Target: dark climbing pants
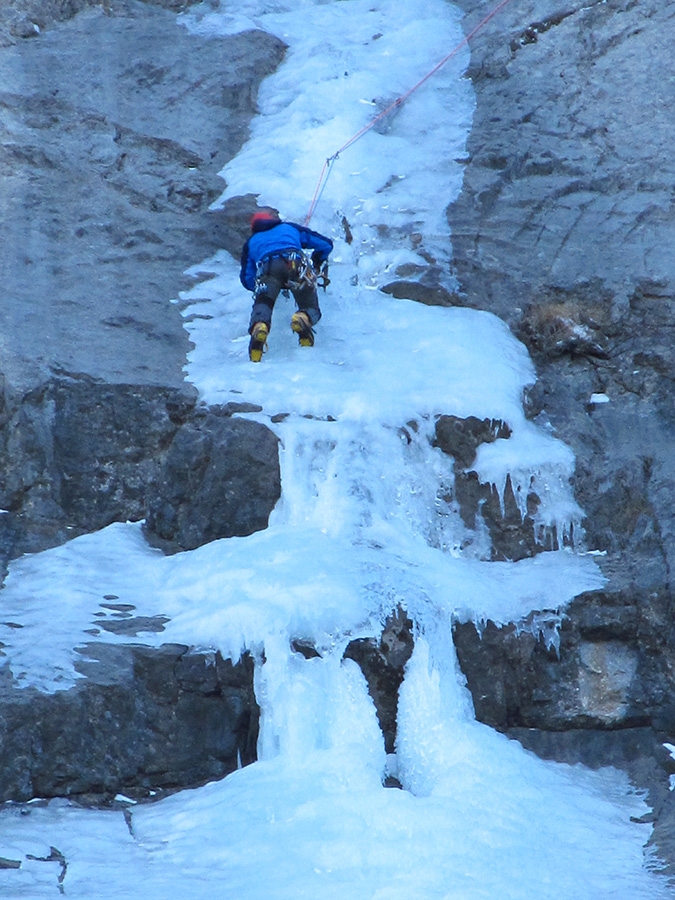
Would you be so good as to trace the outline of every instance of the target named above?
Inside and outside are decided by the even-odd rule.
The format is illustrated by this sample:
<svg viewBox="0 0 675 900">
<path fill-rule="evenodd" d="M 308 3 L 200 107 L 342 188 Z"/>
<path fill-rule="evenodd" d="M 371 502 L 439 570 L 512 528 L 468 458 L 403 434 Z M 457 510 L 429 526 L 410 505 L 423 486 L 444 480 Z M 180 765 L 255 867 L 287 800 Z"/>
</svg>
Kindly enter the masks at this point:
<svg viewBox="0 0 675 900">
<path fill-rule="evenodd" d="M 273 308 L 280 291 L 287 289 L 292 293 L 298 309 L 306 312 L 313 327 L 321 317 L 316 287 L 308 285 L 297 288 L 288 284 L 297 276 L 294 261 L 283 256 L 275 256 L 263 261 L 262 271 L 259 277 L 255 293 L 249 328 L 250 334 L 255 323 L 264 322 L 270 329 Z"/>
</svg>

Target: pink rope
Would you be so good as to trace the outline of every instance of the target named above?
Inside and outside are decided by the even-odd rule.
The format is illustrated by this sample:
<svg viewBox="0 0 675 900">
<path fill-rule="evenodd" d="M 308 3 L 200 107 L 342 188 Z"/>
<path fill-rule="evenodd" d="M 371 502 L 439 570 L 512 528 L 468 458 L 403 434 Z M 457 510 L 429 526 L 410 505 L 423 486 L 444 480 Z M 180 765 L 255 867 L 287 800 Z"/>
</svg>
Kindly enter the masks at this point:
<svg viewBox="0 0 675 900">
<path fill-rule="evenodd" d="M 377 115 L 340 147 L 332 156 L 328 157 L 324 163 L 305 222 L 307 226 L 314 212 L 319 198 L 329 174 L 331 163 L 337 159 L 342 152 L 350 147 L 393 110 L 399 107 L 429 79 L 435 74 L 471 40 L 479 31 L 511 1 L 509 0 L 502 0 L 433 68 L 411 88 L 399 97 Z"/>
</svg>

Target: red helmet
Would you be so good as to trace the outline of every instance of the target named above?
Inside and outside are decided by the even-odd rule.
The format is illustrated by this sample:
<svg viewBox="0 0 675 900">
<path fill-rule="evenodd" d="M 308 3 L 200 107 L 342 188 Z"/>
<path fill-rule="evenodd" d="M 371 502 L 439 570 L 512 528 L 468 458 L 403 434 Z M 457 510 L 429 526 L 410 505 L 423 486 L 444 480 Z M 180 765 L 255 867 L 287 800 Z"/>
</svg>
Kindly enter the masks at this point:
<svg viewBox="0 0 675 900">
<path fill-rule="evenodd" d="M 260 210 L 253 214 L 250 221 L 251 228 L 254 229 L 256 225 L 264 223 L 281 221 L 279 215 L 275 212 L 268 210 Z"/>
</svg>

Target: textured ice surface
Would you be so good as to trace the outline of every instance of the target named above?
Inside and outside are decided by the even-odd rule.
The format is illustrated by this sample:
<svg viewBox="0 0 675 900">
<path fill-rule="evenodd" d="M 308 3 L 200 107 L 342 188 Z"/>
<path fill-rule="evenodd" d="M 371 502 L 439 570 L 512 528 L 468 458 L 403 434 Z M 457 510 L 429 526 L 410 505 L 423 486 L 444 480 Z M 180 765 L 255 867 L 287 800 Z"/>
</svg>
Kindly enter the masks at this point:
<svg viewBox="0 0 675 900">
<path fill-rule="evenodd" d="M 257 367 L 247 360 L 249 296 L 238 283 L 238 263 L 224 252 L 194 267 L 214 276 L 183 296 L 193 347 L 185 371 L 207 402 L 248 401 L 264 407 L 257 416 L 281 436 L 282 496 L 266 531 L 166 558 L 146 545 L 138 524 L 119 524 L 14 564 L 0 598 L 6 659 L 19 683 L 56 691 L 73 684 L 75 647 L 92 640 L 188 643 L 236 656 L 247 647 L 259 656 L 255 687 L 262 710 L 259 761 L 219 782 L 132 810 L 128 829 L 121 813 L 78 810 L 63 801 L 5 809 L 0 816 L 0 857 L 21 862 L 21 868 L 0 869 L 0 894 L 8 899 L 53 897 L 60 885 L 70 897 L 274 900 L 479 900 L 619 900 L 664 897 L 659 880 L 642 865 L 649 826 L 635 823 L 646 807 L 616 770 L 599 772 L 545 762 L 474 720 L 471 701 L 457 666 L 450 630 L 453 617 L 505 621 L 523 618 L 533 609 L 558 609 L 580 592 L 603 583 L 591 556 L 562 551 L 515 563 L 487 563 L 446 496 L 453 487 L 452 461 L 429 443 L 436 414 L 500 418 L 511 426 L 513 437 L 481 448 L 476 466 L 502 492 L 508 474 L 521 498 L 536 480 L 541 524 L 565 528 L 579 516 L 567 483 L 575 462 L 568 448 L 523 417 L 520 395 L 535 373 L 526 352 L 497 318 L 471 309 L 426 307 L 377 292 L 401 264 L 423 264 L 433 254 L 452 289 L 450 238 L 444 212 L 461 187 L 461 165 L 473 105 L 464 52 L 430 81 L 384 127 L 370 132 L 335 162 L 311 225 L 335 238 L 331 277 L 315 349 L 300 351 L 288 325 L 293 306 L 280 299 L 266 357 Z M 303 221 L 323 163 L 384 104 L 409 88 L 462 38 L 459 11 L 444 0 L 307 0 L 292 3 L 243 0 L 218 11 L 199 8 L 181 21 L 207 34 L 265 27 L 288 43 L 287 60 L 263 87 L 250 141 L 224 171 L 225 199 L 251 191 L 292 219 Z M 416 645 L 401 692 L 396 760 L 386 760 L 382 738 L 361 671 L 341 655 L 350 638 L 377 634 L 385 615 L 401 602 L 415 621 Z M 137 615 L 168 617 L 164 633 L 92 636 L 107 594 L 134 608 Z M 290 650 L 293 637 L 315 641 L 322 657 L 308 660 Z M 403 791 L 380 786 L 385 766 L 397 768 Z M 345 244 L 342 217 L 349 221 L 355 241 Z"/>
</svg>

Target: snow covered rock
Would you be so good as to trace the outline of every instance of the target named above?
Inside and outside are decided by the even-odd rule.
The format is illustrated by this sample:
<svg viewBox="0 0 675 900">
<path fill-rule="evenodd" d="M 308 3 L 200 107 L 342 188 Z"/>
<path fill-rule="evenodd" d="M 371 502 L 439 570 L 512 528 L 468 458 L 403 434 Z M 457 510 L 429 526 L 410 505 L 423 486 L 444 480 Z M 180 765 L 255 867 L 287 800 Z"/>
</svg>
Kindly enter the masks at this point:
<svg viewBox="0 0 675 900">
<path fill-rule="evenodd" d="M 473 42 L 469 74 L 476 92 L 476 111 L 468 144 L 463 191 L 448 209 L 460 290 L 468 304 L 498 313 L 527 346 L 537 367 L 538 381 L 527 393 L 528 416 L 550 428 L 575 451 L 576 463 L 572 485 L 584 514 L 585 540 L 609 582 L 600 594 L 582 595 L 567 609 L 560 625 L 558 652 L 521 623 L 501 626 L 462 624 L 455 629 L 458 652 L 470 684 L 478 716 L 494 726 L 545 729 L 528 743 L 568 761 L 583 760 L 582 746 L 593 729 L 620 729 L 649 724 L 655 736 L 673 733 L 674 648 L 672 572 L 674 563 L 675 417 L 672 382 L 675 355 L 670 337 L 675 321 L 674 219 L 669 195 L 675 174 L 672 151 L 675 134 L 672 118 L 662 113 L 672 101 L 672 84 L 667 75 L 675 33 L 671 11 L 657 0 L 557 4 L 543 0 L 508 5 Z M 483 4 L 459 0 L 472 23 L 484 13 Z M 641 747 L 646 759 L 654 757 L 649 741 Z"/>
</svg>

